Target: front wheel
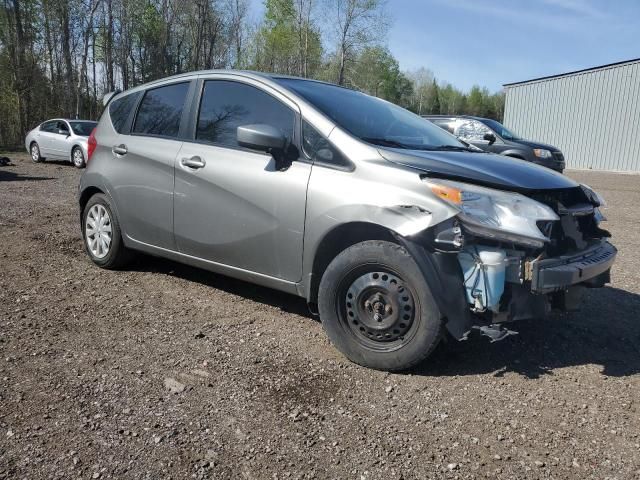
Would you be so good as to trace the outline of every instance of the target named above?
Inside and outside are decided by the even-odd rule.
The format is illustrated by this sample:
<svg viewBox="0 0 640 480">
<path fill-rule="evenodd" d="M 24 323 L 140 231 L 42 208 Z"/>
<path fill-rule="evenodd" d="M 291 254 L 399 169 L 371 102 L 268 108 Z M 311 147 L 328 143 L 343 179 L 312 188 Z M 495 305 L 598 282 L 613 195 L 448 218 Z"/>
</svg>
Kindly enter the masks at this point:
<svg viewBox="0 0 640 480">
<path fill-rule="evenodd" d="M 78 168 L 82 168 L 85 166 L 85 162 L 84 155 L 81 148 L 79 147 L 75 147 L 72 152 L 72 161 L 75 167 Z"/>
<path fill-rule="evenodd" d="M 86 251 L 93 262 L 100 267 L 107 269 L 115 269 L 122 268 L 130 261 L 131 253 L 124 245 L 120 227 L 108 197 L 103 194 L 95 194 L 90 198 L 83 211 L 82 220 L 82 231 Z"/>
<path fill-rule="evenodd" d="M 350 247 L 338 255 L 330 264 L 322 277 L 319 290 L 319 313 L 324 328 L 331 341 L 347 358 L 360 365 L 376 369 L 395 371 L 408 369 L 422 362 L 436 347 L 441 337 L 442 323 L 437 305 L 417 264 L 408 252 L 401 246 L 386 241 L 366 241 Z"/>
</svg>

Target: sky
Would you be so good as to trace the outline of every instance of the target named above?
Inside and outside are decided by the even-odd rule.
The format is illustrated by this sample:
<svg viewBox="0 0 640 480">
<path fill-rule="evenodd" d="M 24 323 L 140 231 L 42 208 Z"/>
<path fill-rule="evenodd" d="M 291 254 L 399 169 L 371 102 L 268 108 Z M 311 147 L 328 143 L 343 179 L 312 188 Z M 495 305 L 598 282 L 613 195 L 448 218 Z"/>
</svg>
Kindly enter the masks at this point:
<svg viewBox="0 0 640 480">
<path fill-rule="evenodd" d="M 640 57 L 640 0 L 387 0 L 387 9 L 392 21 L 386 44 L 399 62 L 401 70 L 409 71 L 424 67 L 432 71 L 439 81 L 445 81 L 467 91 L 474 85 L 486 86 L 491 92 L 500 90 L 503 84 L 571 71 Z M 263 12 L 262 0 L 251 0 L 253 13 L 258 18 Z"/>
</svg>

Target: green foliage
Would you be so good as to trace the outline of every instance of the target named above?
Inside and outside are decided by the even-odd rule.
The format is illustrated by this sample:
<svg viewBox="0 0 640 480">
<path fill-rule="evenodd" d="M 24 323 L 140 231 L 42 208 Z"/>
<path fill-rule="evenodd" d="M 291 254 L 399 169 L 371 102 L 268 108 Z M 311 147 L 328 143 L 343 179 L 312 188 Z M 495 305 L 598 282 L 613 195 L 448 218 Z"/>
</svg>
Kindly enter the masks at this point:
<svg viewBox="0 0 640 480">
<path fill-rule="evenodd" d="M 26 131 L 47 118 L 78 116 L 96 119 L 102 109 L 100 100 L 104 92 L 117 88 L 124 89 L 173 74 L 199 69 L 239 67 L 319 79 L 342 84 L 388 100 L 422 114 L 472 114 L 501 119 L 504 109 L 504 96 L 476 86 L 467 94 L 446 83 L 439 82 L 431 72 L 424 68 L 414 72 L 403 72 L 397 60 L 384 44 L 389 20 L 385 0 L 265 0 L 265 14 L 257 26 L 246 19 L 250 0 L 22 0 L 0 2 L 0 148 L 22 144 Z"/>
<path fill-rule="evenodd" d="M 412 92 L 413 86 L 409 80 L 400 70 L 398 62 L 386 47 L 366 47 L 356 59 L 354 68 L 347 71 L 345 81 L 347 85 L 372 95 L 377 96 L 401 105 L 407 105 Z"/>
<path fill-rule="evenodd" d="M 492 118 L 500 120 L 502 118 L 504 107 L 504 96 L 500 94 L 491 95 L 487 89 L 477 86 L 473 86 L 467 98 L 465 112 L 471 115 Z"/>
<path fill-rule="evenodd" d="M 306 11 L 301 8 L 307 4 L 303 2 L 294 4 L 293 0 L 265 0 L 265 16 L 262 24 L 258 31 L 254 40 L 254 53 L 250 68 L 261 71 L 272 72 L 308 77 L 316 74 L 321 64 L 323 51 L 321 33 L 306 15 Z"/>
</svg>

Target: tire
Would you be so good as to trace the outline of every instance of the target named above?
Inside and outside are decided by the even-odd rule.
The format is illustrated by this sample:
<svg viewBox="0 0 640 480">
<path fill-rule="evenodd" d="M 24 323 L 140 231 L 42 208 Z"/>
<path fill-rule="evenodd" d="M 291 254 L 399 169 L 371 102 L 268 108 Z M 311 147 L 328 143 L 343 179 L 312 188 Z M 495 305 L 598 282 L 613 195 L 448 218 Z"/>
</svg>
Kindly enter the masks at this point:
<svg viewBox="0 0 640 480">
<path fill-rule="evenodd" d="M 35 141 L 30 144 L 30 150 L 31 158 L 34 163 L 38 163 L 43 161 L 45 158 L 41 156 L 39 145 Z"/>
<path fill-rule="evenodd" d="M 85 249 L 91 260 L 101 268 L 110 269 L 120 269 L 127 265 L 133 256 L 131 251 L 124 246 L 122 235 L 118 220 L 111 205 L 110 199 L 105 194 L 95 194 L 89 199 L 82 213 L 82 232 Z M 110 240 L 105 239 L 110 232 Z M 98 232 L 91 235 L 91 231 Z"/>
<path fill-rule="evenodd" d="M 416 262 L 403 247 L 386 241 L 366 241 L 352 246 L 340 253 L 330 264 L 321 279 L 318 296 L 318 304 L 321 322 L 331 342 L 349 359 L 357 364 L 379 370 L 398 371 L 409 369 L 425 360 L 440 342 L 443 327 L 440 314 L 432 294 Z"/>
<path fill-rule="evenodd" d="M 84 155 L 81 148 L 79 147 L 74 147 L 72 150 L 71 156 L 72 162 L 73 163 L 75 167 L 80 169 L 85 167 L 86 164 L 85 161 Z"/>
</svg>

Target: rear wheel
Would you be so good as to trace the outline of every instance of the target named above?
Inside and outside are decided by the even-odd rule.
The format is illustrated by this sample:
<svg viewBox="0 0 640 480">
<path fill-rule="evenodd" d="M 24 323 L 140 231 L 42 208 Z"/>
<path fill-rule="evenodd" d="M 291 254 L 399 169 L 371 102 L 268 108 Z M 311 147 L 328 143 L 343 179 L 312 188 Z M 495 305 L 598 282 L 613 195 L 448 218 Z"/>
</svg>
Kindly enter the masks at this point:
<svg viewBox="0 0 640 480">
<path fill-rule="evenodd" d="M 442 324 L 436 303 L 420 270 L 414 260 L 403 247 L 389 242 L 379 241 L 367 241 L 355 245 L 342 252 L 333 260 L 322 277 L 319 292 L 319 310 L 323 326 L 333 344 L 352 361 L 361 365 L 377 369 L 395 371 L 411 368 L 425 359 L 437 345 L 441 337 Z"/>
<path fill-rule="evenodd" d="M 108 269 L 116 269 L 124 267 L 131 260 L 132 254 L 124 245 L 118 220 L 115 215 L 108 197 L 103 194 L 94 194 L 84 208 L 82 219 L 82 232 L 86 251 L 93 262 L 100 267 Z"/>
<path fill-rule="evenodd" d="M 37 163 L 42 161 L 46 159 L 42 157 L 41 158 L 41 154 L 39 146 L 36 142 L 32 142 L 30 146 L 30 152 L 32 161 Z"/>
<path fill-rule="evenodd" d="M 72 161 L 73 163 L 76 168 L 82 168 L 85 166 L 85 162 L 84 155 L 81 148 L 79 147 L 75 147 L 72 151 Z"/>
</svg>

